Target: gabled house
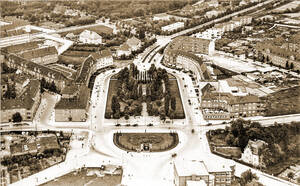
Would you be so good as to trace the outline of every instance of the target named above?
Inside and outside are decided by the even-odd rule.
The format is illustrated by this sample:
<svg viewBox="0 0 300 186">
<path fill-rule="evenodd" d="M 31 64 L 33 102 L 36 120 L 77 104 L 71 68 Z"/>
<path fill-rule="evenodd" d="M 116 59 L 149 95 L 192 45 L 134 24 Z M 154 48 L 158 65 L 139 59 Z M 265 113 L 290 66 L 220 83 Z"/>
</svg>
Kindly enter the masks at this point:
<svg viewBox="0 0 300 186">
<path fill-rule="evenodd" d="M 92 44 L 101 44 L 102 42 L 102 37 L 100 35 L 95 32 L 87 30 L 84 30 L 79 36 L 79 41 L 83 43 Z"/>
<path fill-rule="evenodd" d="M 119 57 L 123 55 L 128 56 L 131 54 L 131 49 L 127 43 L 122 44 L 118 49 L 117 48 L 116 55 Z"/>
<path fill-rule="evenodd" d="M 245 148 L 243 153 L 242 154 L 241 160 L 247 163 L 251 164 L 255 166 L 264 166 L 262 162 L 262 157 L 261 153 L 264 148 L 266 148 L 267 144 L 267 143 L 261 140 L 257 140 L 253 141 L 254 140 L 249 140 L 247 145 Z"/>
<path fill-rule="evenodd" d="M 126 44 L 130 47 L 131 51 L 135 51 L 139 49 L 141 47 L 142 43 L 140 40 L 135 37 L 133 37 L 129 39 L 126 41 Z"/>
</svg>

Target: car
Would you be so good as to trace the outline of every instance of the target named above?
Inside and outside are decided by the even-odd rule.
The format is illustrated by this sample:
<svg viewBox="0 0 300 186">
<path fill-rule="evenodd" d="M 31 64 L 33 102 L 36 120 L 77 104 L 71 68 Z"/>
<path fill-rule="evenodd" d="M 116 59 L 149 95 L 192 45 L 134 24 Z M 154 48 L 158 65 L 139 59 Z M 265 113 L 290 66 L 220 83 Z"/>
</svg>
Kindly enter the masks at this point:
<svg viewBox="0 0 300 186">
<path fill-rule="evenodd" d="M 211 126 L 212 124 L 213 123 L 209 123 L 205 126 Z"/>
<path fill-rule="evenodd" d="M 132 125 L 135 127 L 136 127 L 139 125 L 137 124 Z"/>
<path fill-rule="evenodd" d="M 173 71 L 173 73 L 176 73 L 176 71 Z"/>
<path fill-rule="evenodd" d="M 146 126 L 154 126 L 152 125 L 154 124 L 150 123 Z"/>
<path fill-rule="evenodd" d="M 116 124 L 117 125 L 114 125 L 118 127 L 122 125 L 120 124 Z"/>
<path fill-rule="evenodd" d="M 130 124 L 126 124 L 126 126 L 130 126 Z"/>
</svg>

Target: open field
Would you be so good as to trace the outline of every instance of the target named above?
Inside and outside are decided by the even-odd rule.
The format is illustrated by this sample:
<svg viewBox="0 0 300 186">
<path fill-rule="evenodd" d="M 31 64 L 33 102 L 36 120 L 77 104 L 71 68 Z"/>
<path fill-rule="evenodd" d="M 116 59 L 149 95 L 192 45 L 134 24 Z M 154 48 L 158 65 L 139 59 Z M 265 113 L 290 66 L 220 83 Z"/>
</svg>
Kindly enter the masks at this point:
<svg viewBox="0 0 300 186">
<path fill-rule="evenodd" d="M 170 79 L 169 82 L 170 88 L 170 92 L 172 96 L 175 96 L 176 100 L 176 104 L 175 119 L 181 119 L 185 118 L 185 115 L 183 105 L 181 98 L 181 96 L 179 90 L 178 84 L 176 79 Z"/>
<path fill-rule="evenodd" d="M 271 94 L 266 97 L 267 106 L 266 111 L 266 115 L 269 116 L 273 116 L 291 114 L 300 113 L 300 86 L 296 87 L 294 87 L 276 92 Z"/>
<path fill-rule="evenodd" d="M 95 186 L 99 185 L 104 186 L 116 186 L 120 184 L 121 182 L 121 175 L 106 175 L 103 177 L 97 177 L 96 175 L 88 176 L 87 175 L 87 171 L 88 170 L 84 169 L 83 170 L 76 173 L 77 172 L 72 172 L 61 177 L 53 181 L 43 184 L 43 186 L 80 186 L 84 185 Z M 90 170 L 90 168 L 87 169 Z"/>
</svg>

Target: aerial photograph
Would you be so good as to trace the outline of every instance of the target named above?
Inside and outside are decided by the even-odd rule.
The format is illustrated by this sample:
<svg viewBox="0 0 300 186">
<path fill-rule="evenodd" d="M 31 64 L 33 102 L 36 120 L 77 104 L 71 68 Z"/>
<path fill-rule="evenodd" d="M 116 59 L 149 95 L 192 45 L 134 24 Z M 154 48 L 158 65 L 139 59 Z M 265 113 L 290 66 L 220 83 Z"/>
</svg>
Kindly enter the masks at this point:
<svg viewBox="0 0 300 186">
<path fill-rule="evenodd" d="M 0 0 L 0 63 L 1 79 L 0 92 L 1 96 L 0 127 L 0 186 L 204 186 L 300 186 L 300 0 Z"/>
</svg>

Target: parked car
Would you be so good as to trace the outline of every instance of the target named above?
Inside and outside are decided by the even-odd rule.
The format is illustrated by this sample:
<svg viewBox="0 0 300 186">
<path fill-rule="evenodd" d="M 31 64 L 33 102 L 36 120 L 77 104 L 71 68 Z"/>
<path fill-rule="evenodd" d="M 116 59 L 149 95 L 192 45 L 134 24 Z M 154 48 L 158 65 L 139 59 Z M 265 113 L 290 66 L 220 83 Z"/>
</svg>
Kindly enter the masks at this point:
<svg viewBox="0 0 300 186">
<path fill-rule="evenodd" d="M 126 126 L 130 126 L 130 124 L 126 124 Z"/>
<path fill-rule="evenodd" d="M 118 127 L 122 125 L 120 124 L 116 124 L 117 125 L 114 125 Z"/>
<path fill-rule="evenodd" d="M 139 125 L 137 124 L 132 125 L 135 127 L 136 127 Z"/>
<path fill-rule="evenodd" d="M 150 123 L 146 126 L 154 126 L 152 125 L 154 124 Z"/>
</svg>

